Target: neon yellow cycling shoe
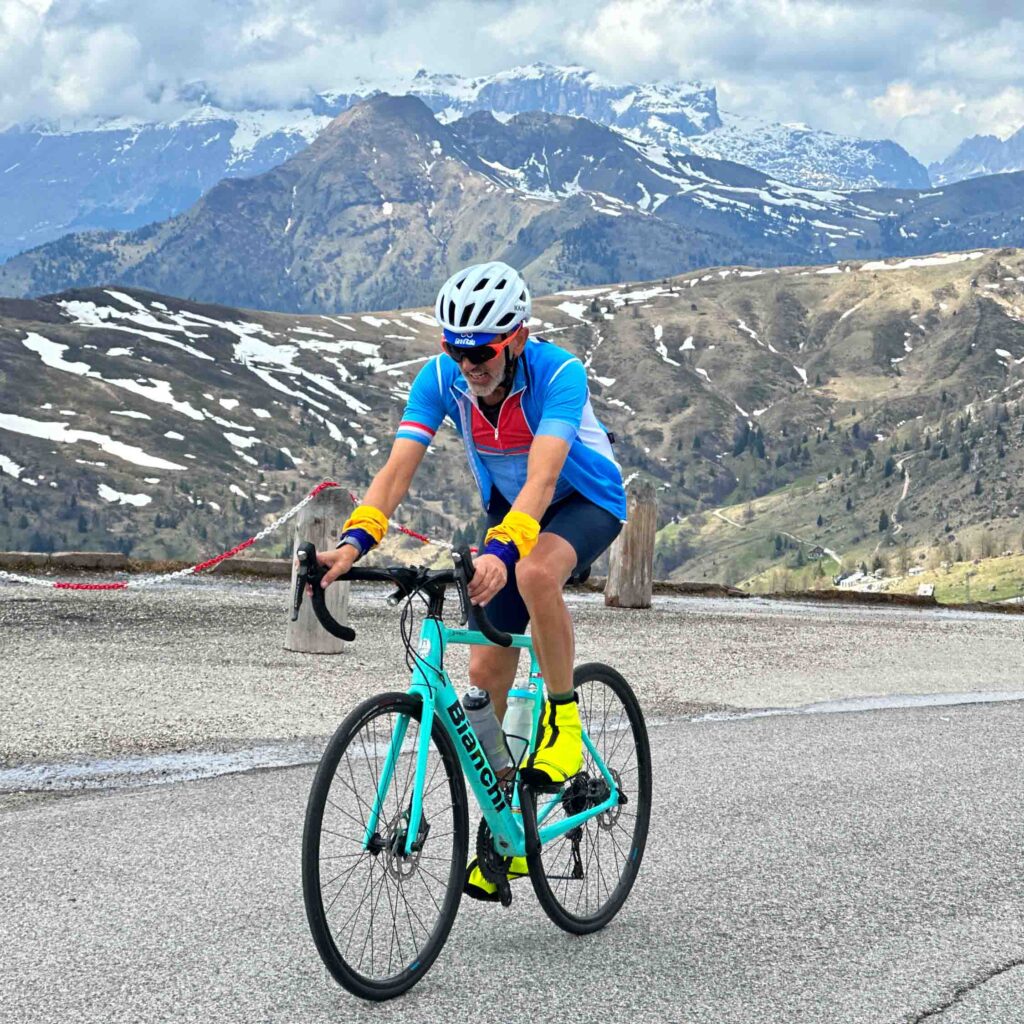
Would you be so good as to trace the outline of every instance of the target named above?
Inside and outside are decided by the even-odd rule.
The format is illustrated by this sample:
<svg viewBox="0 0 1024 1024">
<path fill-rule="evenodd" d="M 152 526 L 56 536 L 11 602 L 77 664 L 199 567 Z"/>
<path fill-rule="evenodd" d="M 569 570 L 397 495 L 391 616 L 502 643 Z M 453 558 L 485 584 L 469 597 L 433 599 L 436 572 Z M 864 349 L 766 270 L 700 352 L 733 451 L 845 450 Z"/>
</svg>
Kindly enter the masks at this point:
<svg viewBox="0 0 1024 1024">
<path fill-rule="evenodd" d="M 532 786 L 542 787 L 559 786 L 580 771 L 583 765 L 582 736 L 582 727 L 575 693 L 549 697 L 541 716 L 540 733 L 536 750 L 530 755 L 520 773 L 523 780 Z"/>
<path fill-rule="evenodd" d="M 463 892 L 471 898 L 486 902 L 500 902 L 500 897 L 498 884 L 488 880 L 484 875 L 478 864 L 478 858 L 474 857 L 467 866 Z M 512 881 L 524 877 L 529 873 L 525 857 L 513 857 L 508 870 L 508 880 Z"/>
</svg>

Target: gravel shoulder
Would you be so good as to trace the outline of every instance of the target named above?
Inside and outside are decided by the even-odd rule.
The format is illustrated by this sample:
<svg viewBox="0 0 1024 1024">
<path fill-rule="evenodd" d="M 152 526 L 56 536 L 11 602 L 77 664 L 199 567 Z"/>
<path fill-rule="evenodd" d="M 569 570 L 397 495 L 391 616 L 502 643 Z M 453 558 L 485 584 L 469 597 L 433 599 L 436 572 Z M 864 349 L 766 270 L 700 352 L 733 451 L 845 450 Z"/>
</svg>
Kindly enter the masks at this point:
<svg viewBox="0 0 1024 1024">
<path fill-rule="evenodd" d="M 288 599 L 287 582 L 210 578 L 141 591 L 107 593 L 42 591 L 13 585 L 0 588 L 0 629 L 4 638 L 0 672 L 0 766 L 46 760 L 194 749 L 231 750 L 258 742 L 323 737 L 359 699 L 383 689 L 405 689 L 407 679 L 397 611 L 384 605 L 384 588 L 361 586 L 352 594 L 351 621 L 359 636 L 340 656 L 305 656 L 283 650 Z M 651 610 L 607 609 L 598 594 L 569 597 L 577 632 L 577 661 L 600 660 L 620 668 L 635 688 L 650 718 L 675 718 L 717 709 L 797 706 L 817 701 L 890 693 L 936 693 L 1019 689 L 1020 623 L 1004 616 L 952 611 L 816 605 L 658 596 Z M 460 689 L 465 678 L 466 649 L 453 648 L 447 666 Z"/>
</svg>

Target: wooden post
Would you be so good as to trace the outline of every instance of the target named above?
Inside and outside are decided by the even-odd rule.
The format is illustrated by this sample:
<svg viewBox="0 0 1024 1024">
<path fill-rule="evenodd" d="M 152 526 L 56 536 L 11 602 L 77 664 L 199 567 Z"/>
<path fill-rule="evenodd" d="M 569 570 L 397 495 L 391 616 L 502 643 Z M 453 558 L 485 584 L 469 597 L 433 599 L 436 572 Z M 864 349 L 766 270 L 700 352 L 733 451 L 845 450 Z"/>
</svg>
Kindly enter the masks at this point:
<svg viewBox="0 0 1024 1024">
<path fill-rule="evenodd" d="M 605 590 L 605 604 L 610 607 L 647 608 L 651 606 L 653 583 L 653 564 L 657 514 L 657 502 L 653 482 L 644 481 L 629 488 L 627 503 L 627 522 L 612 545 L 609 555 L 609 570 Z"/>
<path fill-rule="evenodd" d="M 303 541 L 312 541 L 318 551 L 334 550 L 341 527 L 350 514 L 353 507 L 350 497 L 342 488 L 331 488 L 322 492 L 301 511 L 296 519 L 293 552 Z M 303 600 L 298 619 L 291 622 L 291 597 L 294 593 L 296 569 L 293 561 L 289 597 L 289 615 L 285 644 L 285 649 L 303 653 L 338 654 L 345 648 L 345 642 L 326 632 L 317 621 L 308 597 Z M 340 623 L 347 624 L 350 583 L 338 581 L 332 584 L 326 592 L 327 607 Z"/>
</svg>

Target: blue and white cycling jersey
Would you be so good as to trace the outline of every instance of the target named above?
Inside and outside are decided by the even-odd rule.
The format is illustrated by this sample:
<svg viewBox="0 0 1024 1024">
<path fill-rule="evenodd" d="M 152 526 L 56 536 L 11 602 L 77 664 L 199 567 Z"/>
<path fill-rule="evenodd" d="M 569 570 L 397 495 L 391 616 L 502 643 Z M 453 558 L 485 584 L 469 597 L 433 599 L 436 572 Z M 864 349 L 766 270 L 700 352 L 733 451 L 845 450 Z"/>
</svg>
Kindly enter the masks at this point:
<svg viewBox="0 0 1024 1024">
<path fill-rule="evenodd" d="M 445 416 L 449 417 L 464 440 L 470 467 L 488 511 L 493 486 L 512 504 L 525 481 L 528 452 L 534 435 L 557 436 L 571 444 L 552 501 L 560 500 L 574 491 L 626 522 L 627 506 L 621 471 L 613 453 L 608 433 L 592 411 L 585 370 L 580 360 L 567 351 L 542 340 L 530 339 L 517 363 L 512 389 L 502 404 L 497 424 L 493 426 L 480 411 L 478 402 L 454 360 L 441 353 L 428 361 L 415 378 L 396 436 L 429 445 Z"/>
</svg>

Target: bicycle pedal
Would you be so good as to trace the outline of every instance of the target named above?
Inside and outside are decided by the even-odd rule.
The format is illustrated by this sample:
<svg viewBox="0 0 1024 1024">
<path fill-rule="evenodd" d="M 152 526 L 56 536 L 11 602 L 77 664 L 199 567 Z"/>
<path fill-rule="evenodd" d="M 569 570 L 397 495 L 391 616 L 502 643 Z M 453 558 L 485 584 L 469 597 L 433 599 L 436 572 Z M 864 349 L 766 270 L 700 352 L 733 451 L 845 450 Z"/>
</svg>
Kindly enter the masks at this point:
<svg viewBox="0 0 1024 1024">
<path fill-rule="evenodd" d="M 503 907 L 507 908 L 511 906 L 512 900 L 512 893 L 511 888 L 507 880 L 498 884 L 497 893 L 499 897 L 499 901 Z"/>
</svg>

